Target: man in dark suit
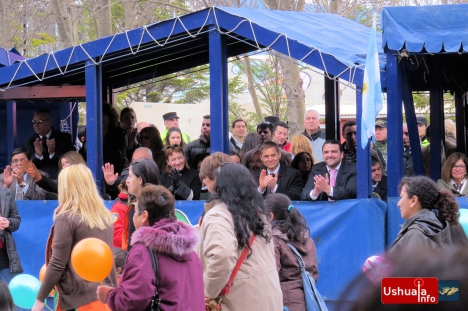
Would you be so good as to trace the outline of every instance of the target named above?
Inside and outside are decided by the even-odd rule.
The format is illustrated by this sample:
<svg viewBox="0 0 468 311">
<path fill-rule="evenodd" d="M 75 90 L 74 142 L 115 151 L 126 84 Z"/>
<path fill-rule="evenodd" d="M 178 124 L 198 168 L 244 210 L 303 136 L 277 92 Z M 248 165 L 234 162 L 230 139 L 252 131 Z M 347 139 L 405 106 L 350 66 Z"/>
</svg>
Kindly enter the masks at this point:
<svg viewBox="0 0 468 311">
<path fill-rule="evenodd" d="M 10 189 L 15 200 L 43 200 L 47 199 L 48 195 L 47 191 L 38 186 L 30 175 L 26 173 L 22 167 L 22 163 L 30 161 L 30 157 L 24 148 L 17 148 L 11 153 L 10 164 L 6 166 L 4 173 L 0 174 L 0 187 L 6 188 Z M 41 175 L 48 176 L 45 172 L 41 172 Z"/>
<path fill-rule="evenodd" d="M 258 188 L 259 192 L 266 196 L 270 193 L 281 193 L 287 195 L 292 200 L 299 200 L 302 189 L 302 179 L 301 174 L 299 171 L 288 166 L 283 163 L 280 164 L 280 150 L 277 144 L 271 141 L 262 143 L 260 149 L 261 155 L 261 159 L 266 169 L 264 169 L 254 172 L 255 179 L 258 180 L 259 187 Z"/>
<path fill-rule="evenodd" d="M 61 156 L 66 152 L 75 150 L 75 149 L 72 143 L 72 139 L 70 134 L 57 131 L 52 127 L 52 115 L 49 109 L 40 109 L 35 112 L 32 122 L 35 133 L 23 142 L 24 147 L 31 156 L 33 162 L 39 170 L 41 170 L 49 174 L 50 178 L 56 179 L 58 175 L 58 162 Z"/>
<path fill-rule="evenodd" d="M 327 140 L 322 147 L 322 152 L 324 161 L 313 166 L 310 176 L 302 194 L 302 199 L 307 200 L 339 200 L 356 198 L 357 194 L 356 173 L 356 166 L 352 163 L 343 160 L 343 147 L 338 140 Z"/>
<path fill-rule="evenodd" d="M 372 158 L 372 186 L 373 192 L 379 195 L 380 199 L 386 202 L 387 200 L 387 177 L 383 176 L 383 172 L 381 164 L 379 160 L 373 157 Z"/>
</svg>

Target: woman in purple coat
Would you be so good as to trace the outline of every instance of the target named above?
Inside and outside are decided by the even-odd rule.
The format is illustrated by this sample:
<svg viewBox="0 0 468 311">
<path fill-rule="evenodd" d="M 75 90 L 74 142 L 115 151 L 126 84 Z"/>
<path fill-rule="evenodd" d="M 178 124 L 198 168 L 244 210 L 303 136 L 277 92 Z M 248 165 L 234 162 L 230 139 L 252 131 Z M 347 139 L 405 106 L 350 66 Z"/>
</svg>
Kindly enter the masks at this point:
<svg viewBox="0 0 468 311">
<path fill-rule="evenodd" d="M 317 283 L 318 277 L 318 269 L 316 261 L 316 249 L 315 244 L 311 237 L 305 220 L 299 210 L 292 205 L 291 201 L 286 195 L 277 193 L 269 194 L 265 199 L 265 205 L 270 212 L 270 219 L 272 223 L 272 233 L 274 242 L 277 271 L 279 275 L 281 288 L 283 293 L 283 304 L 291 311 L 306 311 L 306 307 L 303 289 L 301 274 L 298 262 L 294 253 L 287 243 L 291 243 L 300 253 L 305 264 L 305 268 Z"/>
<path fill-rule="evenodd" d="M 166 311 L 175 311 L 179 310 L 192 311 L 199 311 L 205 309 L 203 278 L 203 270 L 200 260 L 194 251 L 200 239 L 196 228 L 176 220 L 174 209 L 174 197 L 164 186 L 145 185 L 138 196 L 133 221 L 137 230 L 133 234 L 131 240 L 132 247 L 126 262 L 120 285 L 115 288 L 104 286 L 98 287 L 97 292 L 98 297 L 102 302 L 106 302 L 113 311 L 147 310 L 155 294 L 156 282 L 149 249 L 155 252 L 159 267 L 159 284 L 158 292 L 161 300 L 160 309 Z"/>
</svg>

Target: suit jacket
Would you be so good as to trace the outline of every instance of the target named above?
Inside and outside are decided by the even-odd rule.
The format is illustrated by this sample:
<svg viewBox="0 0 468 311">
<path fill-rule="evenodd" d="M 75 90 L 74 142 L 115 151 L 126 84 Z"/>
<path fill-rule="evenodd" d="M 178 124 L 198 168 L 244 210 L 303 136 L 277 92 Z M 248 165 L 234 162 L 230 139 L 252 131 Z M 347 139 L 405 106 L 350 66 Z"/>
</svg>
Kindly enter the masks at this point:
<svg viewBox="0 0 468 311">
<path fill-rule="evenodd" d="M 36 134 L 31 136 L 23 142 L 24 147 L 28 152 L 31 156 L 31 159 L 38 169 L 43 171 L 47 173 L 52 179 L 57 179 L 59 170 L 58 166 L 58 162 L 61 156 L 68 151 L 72 151 L 76 150 L 72 143 L 72 139 L 70 134 L 57 131 L 53 128 L 49 139 L 55 139 L 55 144 L 56 144 L 54 156 L 51 158 L 45 157 L 41 160 L 37 159 L 35 155 L 34 142 L 40 136 Z"/>
<path fill-rule="evenodd" d="M 387 202 L 387 178 L 386 176 L 382 176 L 382 178 L 380 182 L 377 185 L 373 192 L 377 193 L 380 197 L 380 199 L 386 202 Z"/>
<path fill-rule="evenodd" d="M 278 172 L 278 176 L 277 187 L 276 193 L 281 193 L 286 195 L 292 200 L 300 200 L 300 197 L 302 189 L 302 175 L 299 171 L 284 164 L 280 162 L 280 167 Z M 254 171 L 254 177 L 258 185 L 261 171 Z M 264 192 L 264 196 L 268 195 L 268 189 Z"/>
<path fill-rule="evenodd" d="M 345 160 L 342 160 L 340 168 L 337 173 L 335 187 L 333 187 L 333 197 L 330 198 L 334 200 L 352 199 L 357 197 L 356 165 Z M 312 167 L 311 173 L 308 181 L 301 196 L 303 200 L 311 200 L 310 194 L 314 187 L 314 176 L 319 175 L 325 176 L 328 172 L 327 167 L 325 162 L 320 162 Z M 321 192 L 316 200 L 320 200 L 324 201 L 328 200 L 328 196 L 325 192 Z"/>
<path fill-rule="evenodd" d="M 28 174 L 25 181 L 27 183 L 28 187 L 27 191 L 23 195 L 23 200 L 45 200 L 47 197 L 47 191 L 38 186 L 33 180 L 31 176 Z M 17 193 L 16 184 L 16 180 L 14 179 L 9 188 L 13 195 L 14 199 Z M 0 187 L 3 187 L 4 183 L 4 173 L 0 174 Z M 42 175 L 48 176 L 45 172 L 41 172 Z"/>
</svg>

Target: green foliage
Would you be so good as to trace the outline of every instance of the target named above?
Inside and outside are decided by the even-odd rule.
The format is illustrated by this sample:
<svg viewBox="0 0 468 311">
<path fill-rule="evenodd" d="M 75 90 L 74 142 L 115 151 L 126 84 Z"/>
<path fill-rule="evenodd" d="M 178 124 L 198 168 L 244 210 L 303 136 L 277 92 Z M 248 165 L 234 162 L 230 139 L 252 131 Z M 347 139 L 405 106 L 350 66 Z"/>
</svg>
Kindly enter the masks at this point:
<svg viewBox="0 0 468 311">
<path fill-rule="evenodd" d="M 39 49 L 43 46 L 49 44 L 53 44 L 57 43 L 57 38 L 47 33 L 41 32 L 35 34 L 34 38 L 32 40 L 30 48 L 30 53 L 32 53 L 36 54 Z"/>
</svg>

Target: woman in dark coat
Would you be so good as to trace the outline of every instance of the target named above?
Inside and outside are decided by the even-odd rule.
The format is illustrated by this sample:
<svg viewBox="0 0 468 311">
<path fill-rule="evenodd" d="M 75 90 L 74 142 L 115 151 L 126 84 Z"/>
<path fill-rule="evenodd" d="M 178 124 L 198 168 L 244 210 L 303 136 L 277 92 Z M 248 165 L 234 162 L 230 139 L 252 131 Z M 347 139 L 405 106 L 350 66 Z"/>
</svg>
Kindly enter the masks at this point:
<svg viewBox="0 0 468 311">
<path fill-rule="evenodd" d="M 198 175 L 199 175 L 197 170 L 189 168 L 186 160 L 182 146 L 167 146 L 165 150 L 165 155 L 167 164 L 166 171 L 161 176 L 161 181 L 163 185 L 173 193 L 176 200 L 199 200 L 202 184 Z"/>
<path fill-rule="evenodd" d="M 390 248 L 390 252 L 400 252 L 418 247 L 430 250 L 447 247 L 453 244 L 462 245 L 467 245 L 468 240 L 459 223 L 459 207 L 454 195 L 450 191 L 438 189 L 436 184 L 429 178 L 422 176 L 404 177 L 399 185 L 400 199 L 398 205 L 405 222 L 396 239 Z"/>
<path fill-rule="evenodd" d="M 154 296 L 156 288 L 156 281 L 149 250 L 153 251 L 156 255 L 159 268 L 159 288 L 157 288 L 161 300 L 160 309 L 167 311 L 197 311 L 204 310 L 203 271 L 200 260 L 194 250 L 200 240 L 198 229 L 176 220 L 174 209 L 174 199 L 170 192 L 162 186 L 146 185 L 137 197 L 138 204 L 133 219 L 134 224 L 137 229 L 132 237 L 132 247 L 126 262 L 120 285 L 115 288 L 104 286 L 99 287 L 97 291 L 98 297 L 103 303 L 107 303 L 112 311 L 134 311 L 147 310 Z"/>
<path fill-rule="evenodd" d="M 299 210 L 292 206 L 291 200 L 284 194 L 274 193 L 267 196 L 265 200 L 265 204 L 270 213 L 270 219 L 272 223 L 272 232 L 275 249 L 276 264 L 283 296 L 283 304 L 291 311 L 301 311 L 306 310 L 302 279 L 301 273 L 298 262 L 294 253 L 287 243 L 291 243 L 300 253 L 305 264 L 305 268 L 312 276 L 317 283 L 318 277 L 318 269 L 316 261 L 316 249 L 314 241 L 310 236 L 309 229 L 306 224 L 305 220 Z"/>
</svg>

